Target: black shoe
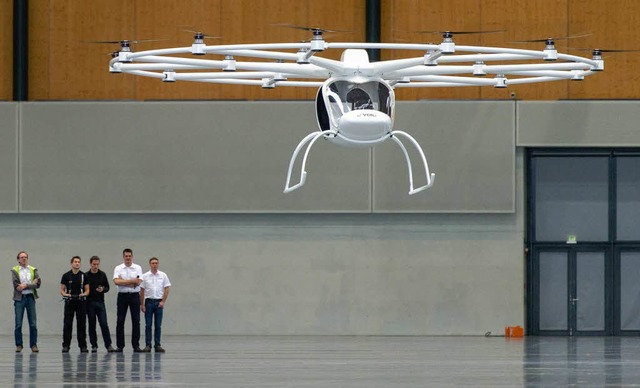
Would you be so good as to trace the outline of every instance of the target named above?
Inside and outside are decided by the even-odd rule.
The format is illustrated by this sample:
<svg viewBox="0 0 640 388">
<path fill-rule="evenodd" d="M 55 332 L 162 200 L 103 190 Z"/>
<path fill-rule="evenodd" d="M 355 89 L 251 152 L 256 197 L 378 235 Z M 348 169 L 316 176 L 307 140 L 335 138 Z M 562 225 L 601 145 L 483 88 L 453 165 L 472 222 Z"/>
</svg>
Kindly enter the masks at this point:
<svg viewBox="0 0 640 388">
<path fill-rule="evenodd" d="M 107 348 L 107 352 L 111 353 L 113 352 L 117 352 L 116 348 L 115 350 L 111 345 Z"/>
<path fill-rule="evenodd" d="M 68 348 L 70 347 L 63 347 L 62 349 L 62 353 L 68 353 L 70 349 Z"/>
<path fill-rule="evenodd" d="M 98 349 L 97 347 L 92 347 L 91 349 L 91 353 L 96 353 Z"/>
<path fill-rule="evenodd" d="M 123 352 L 123 348 L 118 348 L 113 351 L 117 353 L 121 353 Z"/>
<path fill-rule="evenodd" d="M 81 348 L 80 351 L 82 353 L 88 353 L 88 349 L 86 348 Z"/>
<path fill-rule="evenodd" d="M 136 348 L 134 348 L 133 352 L 136 353 L 141 353 L 144 351 L 138 347 Z"/>
</svg>

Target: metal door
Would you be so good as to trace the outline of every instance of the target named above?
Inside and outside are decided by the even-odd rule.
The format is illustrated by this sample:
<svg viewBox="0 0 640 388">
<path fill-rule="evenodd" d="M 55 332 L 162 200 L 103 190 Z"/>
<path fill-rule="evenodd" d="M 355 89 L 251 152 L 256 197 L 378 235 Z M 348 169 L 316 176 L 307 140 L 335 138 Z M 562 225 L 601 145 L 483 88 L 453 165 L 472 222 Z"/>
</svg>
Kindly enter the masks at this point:
<svg viewBox="0 0 640 388">
<path fill-rule="evenodd" d="M 613 296 L 611 291 L 612 273 L 608 246 L 557 246 L 537 247 L 533 253 L 533 279 L 534 283 L 532 299 L 534 316 L 532 320 L 531 334 L 550 335 L 605 335 L 612 334 L 613 324 L 612 318 Z"/>
<path fill-rule="evenodd" d="M 615 334 L 620 335 L 640 335 L 640 247 L 634 246 L 619 247 L 616 251 L 615 260 L 615 297 Z"/>
</svg>

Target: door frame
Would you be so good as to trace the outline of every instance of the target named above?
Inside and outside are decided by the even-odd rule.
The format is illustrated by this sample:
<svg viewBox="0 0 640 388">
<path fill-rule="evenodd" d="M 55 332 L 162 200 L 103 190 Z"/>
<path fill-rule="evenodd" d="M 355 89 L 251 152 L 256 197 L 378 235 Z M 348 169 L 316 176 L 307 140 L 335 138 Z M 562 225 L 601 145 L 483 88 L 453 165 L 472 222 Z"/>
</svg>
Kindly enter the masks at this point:
<svg viewBox="0 0 640 388">
<path fill-rule="evenodd" d="M 613 335 L 615 326 L 614 313 L 616 299 L 614 292 L 614 266 L 612 258 L 612 248 L 610 244 L 596 243 L 568 244 L 547 243 L 545 244 L 535 244 L 532 249 L 529 262 L 531 263 L 529 304 L 528 334 L 533 335 L 566 336 L 594 336 Z M 604 290 L 605 294 L 604 329 L 595 331 L 581 331 L 577 329 L 577 308 L 575 303 L 570 303 L 570 299 L 577 294 L 577 255 L 584 252 L 602 252 L 604 256 Z M 567 295 L 558 296 L 566 299 L 567 307 L 567 330 L 541 330 L 539 326 L 540 302 L 539 298 L 540 284 L 539 259 L 542 252 L 560 252 L 567 255 Z"/>
<path fill-rule="evenodd" d="M 615 239 L 616 233 L 616 174 L 615 155 L 636 155 L 639 150 L 618 148 L 531 148 L 527 149 L 527 154 L 525 162 L 526 180 L 527 187 L 526 192 L 526 247 L 527 259 L 526 266 L 527 274 L 526 293 L 526 315 L 527 334 L 532 335 L 540 335 L 539 324 L 539 278 L 538 255 L 541 250 L 569 252 L 574 250 L 569 258 L 568 276 L 575 275 L 575 253 L 581 251 L 597 250 L 606 247 L 605 256 L 605 330 L 601 332 L 572 333 L 575 335 L 615 335 L 618 330 L 619 319 L 613 319 L 619 307 L 619 288 L 617 292 L 613 292 L 619 278 L 615 277 L 616 268 L 619 273 L 619 262 L 616 267 Z M 609 158 L 608 197 L 609 208 L 608 215 L 608 241 L 592 242 L 579 242 L 575 244 L 569 244 L 565 241 L 536 241 L 535 198 L 536 185 L 535 178 L 535 167 L 534 158 L 539 157 L 592 157 L 594 156 L 605 156 Z M 543 335 L 569 335 L 569 329 L 561 331 L 542 331 Z M 567 283 L 569 287 L 575 291 L 575 281 Z M 575 327 L 575 320 L 568 325 Z M 568 308 L 569 319 L 572 313 Z"/>
<path fill-rule="evenodd" d="M 624 252 L 636 252 L 640 253 L 640 244 L 636 243 L 620 243 L 615 246 L 613 259 L 614 275 L 614 283 L 616 286 L 613 291 L 614 293 L 614 311 L 617 312 L 614 317 L 614 331 L 613 335 L 620 336 L 640 336 L 640 330 L 622 330 L 621 326 L 621 254 Z"/>
</svg>

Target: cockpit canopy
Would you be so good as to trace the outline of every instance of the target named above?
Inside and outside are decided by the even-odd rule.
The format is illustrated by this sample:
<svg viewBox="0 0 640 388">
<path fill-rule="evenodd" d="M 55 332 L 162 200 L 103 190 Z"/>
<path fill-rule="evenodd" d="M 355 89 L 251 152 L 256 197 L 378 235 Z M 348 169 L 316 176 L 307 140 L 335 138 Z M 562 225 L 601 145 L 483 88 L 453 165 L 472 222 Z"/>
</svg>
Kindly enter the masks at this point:
<svg viewBox="0 0 640 388">
<path fill-rule="evenodd" d="M 333 129 L 338 129 L 340 119 L 345 113 L 357 110 L 375 110 L 383 113 L 390 117 L 393 122 L 394 93 L 390 86 L 385 82 L 381 80 L 369 80 L 362 82 L 355 82 L 352 80 L 340 80 L 330 79 L 321 87 L 316 98 L 317 117 L 319 126 L 322 131 Z"/>
</svg>

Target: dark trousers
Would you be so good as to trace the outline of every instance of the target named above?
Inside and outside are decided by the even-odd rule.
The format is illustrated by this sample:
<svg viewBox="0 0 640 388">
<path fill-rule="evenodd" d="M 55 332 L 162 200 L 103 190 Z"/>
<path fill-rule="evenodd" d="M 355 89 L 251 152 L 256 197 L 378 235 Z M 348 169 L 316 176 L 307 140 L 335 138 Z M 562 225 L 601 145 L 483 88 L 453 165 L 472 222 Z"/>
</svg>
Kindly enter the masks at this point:
<svg viewBox="0 0 640 388">
<path fill-rule="evenodd" d="M 80 301 L 66 300 L 64 308 L 63 337 L 62 347 L 70 347 L 72 337 L 73 319 L 74 315 L 76 316 L 77 328 L 77 334 L 78 346 L 82 349 L 87 348 L 86 335 L 86 305 L 85 301 Z"/>
<path fill-rule="evenodd" d="M 131 343 L 134 349 L 139 348 L 140 332 L 140 306 L 139 293 L 118 293 L 117 302 L 117 315 L 116 340 L 117 348 L 122 349 L 125 347 L 124 330 L 125 321 L 127 313 L 127 309 L 130 309 L 131 313 L 132 329 L 132 334 Z"/>
<path fill-rule="evenodd" d="M 105 348 L 109 348 L 112 344 L 110 331 L 108 326 L 106 309 L 103 301 L 87 301 L 87 311 L 89 327 L 89 337 L 91 346 L 95 348 L 97 347 L 96 319 L 99 323 Z"/>
<path fill-rule="evenodd" d="M 145 301 L 145 338 L 146 346 L 151 347 L 152 343 L 152 326 L 155 321 L 155 324 L 153 330 L 155 345 L 157 347 L 161 345 L 161 329 L 163 314 L 163 308 L 159 307 L 160 299 L 146 299 Z"/>
</svg>

